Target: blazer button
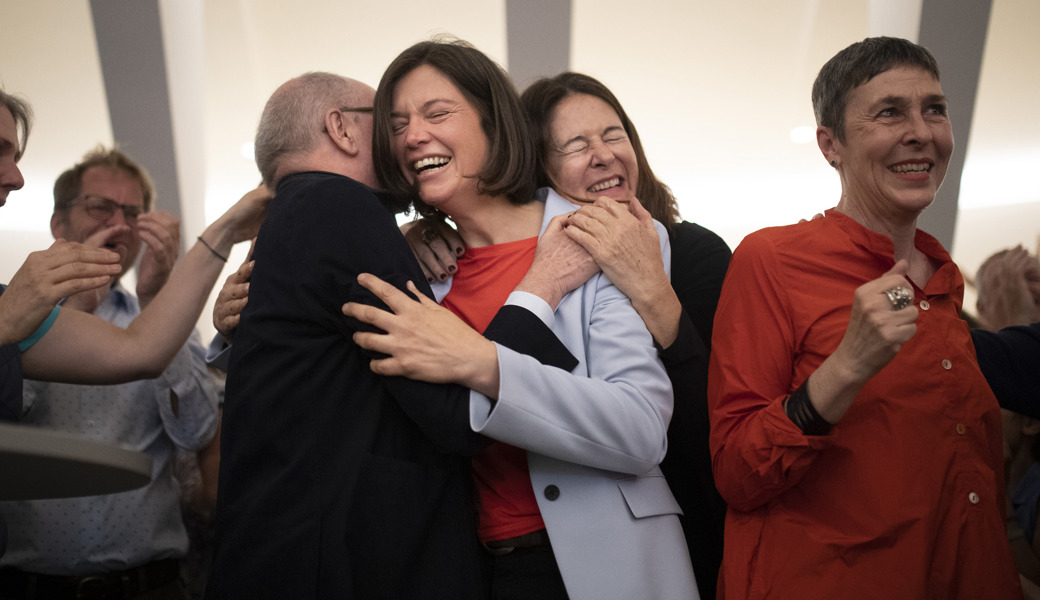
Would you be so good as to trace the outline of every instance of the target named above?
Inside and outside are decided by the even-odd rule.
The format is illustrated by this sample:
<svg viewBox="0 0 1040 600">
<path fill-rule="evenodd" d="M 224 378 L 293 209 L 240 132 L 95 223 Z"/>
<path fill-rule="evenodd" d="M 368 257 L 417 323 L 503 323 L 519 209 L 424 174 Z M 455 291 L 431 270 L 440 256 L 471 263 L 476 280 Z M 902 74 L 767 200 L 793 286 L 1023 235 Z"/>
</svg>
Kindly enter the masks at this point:
<svg viewBox="0 0 1040 600">
<path fill-rule="evenodd" d="M 558 499 L 560 495 L 560 491 L 558 487 L 554 485 L 550 485 L 545 488 L 544 493 L 545 498 L 550 501 L 554 501 Z"/>
</svg>

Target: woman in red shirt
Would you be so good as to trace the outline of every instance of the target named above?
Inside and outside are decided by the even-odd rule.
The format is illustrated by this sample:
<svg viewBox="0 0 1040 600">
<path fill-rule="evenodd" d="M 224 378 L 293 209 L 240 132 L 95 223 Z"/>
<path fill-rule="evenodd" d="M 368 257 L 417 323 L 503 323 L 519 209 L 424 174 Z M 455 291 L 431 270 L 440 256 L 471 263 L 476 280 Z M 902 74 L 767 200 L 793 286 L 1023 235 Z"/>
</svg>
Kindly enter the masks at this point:
<svg viewBox="0 0 1040 600">
<path fill-rule="evenodd" d="M 1006 537 L 999 408 L 978 367 L 967 325 L 959 317 L 963 291 L 962 276 L 938 241 L 916 228 L 917 217 L 932 202 L 944 177 L 954 142 L 935 58 L 921 46 L 896 38 L 868 38 L 841 51 L 822 68 L 812 89 L 819 148 L 841 179 L 842 195 L 836 207 L 812 222 L 762 230 L 747 236 L 734 253 L 718 307 L 709 377 L 713 462 L 717 485 L 729 506 L 719 598 L 1021 598 L 1021 592 Z"/>
<path fill-rule="evenodd" d="M 452 281 L 432 286 L 442 304 L 479 332 L 505 302 L 525 307 L 540 316 L 580 363 L 572 372 L 546 367 L 475 337 L 446 336 L 445 356 L 458 349 L 471 355 L 442 370 L 383 372 L 398 356 L 373 363 L 376 372 L 460 383 L 472 389 L 468 411 L 472 429 L 496 441 L 472 462 L 479 509 L 479 535 L 490 556 L 492 598 L 655 598 L 697 598 L 696 584 L 678 518 L 679 509 L 658 466 L 667 448 L 666 433 L 672 410 L 672 390 L 649 331 L 624 295 L 595 267 L 587 253 L 562 233 L 563 223 L 576 206 L 550 189 L 534 190 L 535 149 L 517 93 L 503 71 L 479 51 L 462 42 L 437 40 L 414 45 L 396 58 L 384 74 L 375 97 L 373 153 L 377 174 L 388 192 L 411 199 L 422 215 L 438 211 L 451 216 L 468 248 Z M 528 280 L 541 271 L 555 291 L 548 297 L 535 293 Z M 375 334 L 357 334 L 357 344 L 368 348 Z M 428 321 L 407 331 L 433 328 Z M 659 251 L 669 256 L 666 236 Z"/>
</svg>

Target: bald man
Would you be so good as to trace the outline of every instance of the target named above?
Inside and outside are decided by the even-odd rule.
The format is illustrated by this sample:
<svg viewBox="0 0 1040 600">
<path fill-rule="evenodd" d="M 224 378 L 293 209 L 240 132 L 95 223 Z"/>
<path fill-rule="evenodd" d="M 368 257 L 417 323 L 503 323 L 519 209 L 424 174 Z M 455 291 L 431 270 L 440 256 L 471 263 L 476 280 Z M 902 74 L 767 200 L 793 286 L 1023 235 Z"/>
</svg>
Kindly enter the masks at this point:
<svg viewBox="0 0 1040 600">
<path fill-rule="evenodd" d="M 368 366 L 373 356 L 355 345 L 352 335 L 363 326 L 340 311 L 345 301 L 382 304 L 355 280 L 360 273 L 372 273 L 403 290 L 410 279 L 432 297 L 422 272 L 397 227 L 391 212 L 404 208 L 401 201 L 378 194 L 371 153 L 373 88 L 329 73 L 309 73 L 283 84 L 270 98 L 262 114 L 254 149 L 263 181 L 277 191 L 255 245 L 249 295 L 231 347 L 222 429 L 216 553 L 206 597 L 210 600 L 241 598 L 481 598 L 486 595 L 481 575 L 482 550 L 478 542 L 469 484 L 469 459 L 486 441 L 469 427 L 468 389 L 375 375 Z M 486 334 L 507 345 L 536 346 L 545 362 L 571 370 L 575 360 L 534 314 L 515 307 L 503 310 Z M 509 344 L 509 333 L 522 340 Z"/>
</svg>

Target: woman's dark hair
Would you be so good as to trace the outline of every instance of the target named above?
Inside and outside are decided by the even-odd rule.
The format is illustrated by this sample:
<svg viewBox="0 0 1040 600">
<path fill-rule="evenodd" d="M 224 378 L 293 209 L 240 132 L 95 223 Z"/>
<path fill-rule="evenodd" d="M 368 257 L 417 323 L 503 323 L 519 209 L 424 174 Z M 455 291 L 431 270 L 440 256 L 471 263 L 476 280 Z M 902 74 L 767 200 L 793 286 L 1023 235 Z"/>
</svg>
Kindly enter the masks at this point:
<svg viewBox="0 0 1040 600">
<path fill-rule="evenodd" d="M 548 167 L 550 154 L 552 149 L 551 122 L 554 111 L 561 101 L 572 95 L 583 94 L 596 97 L 607 103 L 618 116 L 635 152 L 638 170 L 637 198 L 654 218 L 668 226 L 680 221 L 678 206 L 669 188 L 656 177 L 650 167 L 635 127 L 614 95 L 604 84 L 590 76 L 581 73 L 565 72 L 553 77 L 538 79 L 523 92 L 521 98 L 538 149 L 538 163 L 537 182 L 539 186 L 553 186 Z"/>
<path fill-rule="evenodd" d="M 822 67 L 813 85 L 812 99 L 817 125 L 831 128 L 839 141 L 844 142 L 844 119 L 848 98 L 852 90 L 884 72 L 896 67 L 915 67 L 923 69 L 934 77 L 936 81 L 940 80 L 939 68 L 933 55 L 924 47 L 904 39 L 889 37 L 872 37 L 853 44 L 839 52 Z"/>
<path fill-rule="evenodd" d="M 481 126 L 488 139 L 488 154 L 478 178 L 478 191 L 482 194 L 507 197 L 513 203 L 522 204 L 532 201 L 534 195 L 535 147 L 526 122 L 517 92 L 510 78 L 497 64 L 467 42 L 452 38 L 437 38 L 416 44 L 402 52 L 389 66 L 382 77 L 375 96 L 373 152 L 376 174 L 388 193 L 411 200 L 417 211 L 424 216 L 435 216 L 437 211 L 420 200 L 417 186 L 409 183 L 401 172 L 393 152 L 393 133 L 391 119 L 395 90 L 400 80 L 419 66 L 428 65 L 436 69 L 450 80 L 474 107 L 480 117 Z"/>
</svg>

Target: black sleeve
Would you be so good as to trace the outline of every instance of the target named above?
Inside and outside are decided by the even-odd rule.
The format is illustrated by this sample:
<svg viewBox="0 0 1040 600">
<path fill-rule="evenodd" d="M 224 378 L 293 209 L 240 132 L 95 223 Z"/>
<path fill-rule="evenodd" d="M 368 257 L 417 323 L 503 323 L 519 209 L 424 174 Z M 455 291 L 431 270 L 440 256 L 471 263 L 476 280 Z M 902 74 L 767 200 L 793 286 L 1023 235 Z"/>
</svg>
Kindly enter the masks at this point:
<svg viewBox="0 0 1040 600">
<path fill-rule="evenodd" d="M 1040 322 L 1027 326 L 1008 327 L 998 332 L 972 330 L 972 337 L 981 369 L 1002 408 L 1040 419 Z"/>
<path fill-rule="evenodd" d="M 432 439 L 444 448 L 463 454 L 476 454 L 490 441 L 485 436 L 473 432 L 469 425 L 469 389 L 453 384 L 435 384 L 398 377 L 386 377 L 385 384 L 402 408 L 424 431 Z M 577 367 L 578 361 L 548 327 L 536 316 L 524 308 L 506 305 L 500 309 L 484 333 L 486 338 L 521 353 L 531 356 L 544 364 L 570 371 Z"/>
<path fill-rule="evenodd" d="M 664 365 L 669 372 L 670 378 L 675 379 L 672 375 L 673 370 L 682 370 L 687 368 L 695 361 L 707 361 L 707 352 L 704 343 L 694 325 L 684 305 L 680 317 L 678 333 L 674 342 L 667 348 L 662 348 L 655 342 L 660 357 Z"/>
<path fill-rule="evenodd" d="M 389 214 L 375 201 L 362 202 L 355 195 L 355 201 L 346 206 L 329 201 L 319 213 L 325 221 L 349 224 L 331 232 L 314 224 L 298 232 L 305 236 L 326 235 L 326 239 L 318 247 L 333 245 L 339 248 L 334 257 L 327 255 L 307 257 L 301 265 L 326 263 L 312 276 L 304 276 L 304 285 L 318 288 L 308 298 L 326 298 L 327 305 L 309 307 L 316 313 L 331 314 L 340 333 L 348 338 L 357 330 L 373 331 L 372 327 L 342 315 L 340 308 L 348 300 L 387 309 L 380 300 L 356 282 L 357 275 L 363 272 L 374 274 L 406 293 L 406 282 L 411 281 L 427 296 L 433 296 L 418 264 Z M 384 385 L 402 409 L 430 439 L 446 450 L 471 455 L 487 444 L 487 438 L 472 431 L 469 425 L 469 390 L 458 385 L 435 384 L 398 377 L 385 377 Z M 484 335 L 490 339 L 520 352 L 530 355 L 544 363 L 570 370 L 578 363 L 549 329 L 535 315 L 520 307 L 503 307 Z"/>
<path fill-rule="evenodd" d="M 668 226 L 672 249 L 671 282 L 683 308 L 676 341 L 667 349 L 658 349 L 673 387 L 675 398 L 674 410 L 668 432 L 668 451 L 661 468 L 683 512 L 682 523 L 702 598 L 714 597 L 717 576 L 721 563 L 726 506 L 715 487 L 708 444 L 709 424 L 707 393 L 707 371 L 714 316 L 731 253 L 724 241 L 714 233 L 696 224 L 685 222 Z"/>
<path fill-rule="evenodd" d="M 557 367 L 570 372 L 577 366 L 578 361 L 552 331 L 535 315 L 522 307 L 507 305 L 501 308 L 483 334 L 490 340 L 497 342 L 513 350 L 533 357 L 543 364 Z"/>
<path fill-rule="evenodd" d="M 22 405 L 22 382 L 23 376 L 22 372 L 21 353 L 16 344 L 7 344 L 0 347 L 0 421 L 19 421 Z"/>
<path fill-rule="evenodd" d="M 8 344 L 0 346 L 0 421 L 19 421 L 23 402 L 22 395 L 22 384 L 23 376 L 21 358 L 21 353 L 16 344 Z M 0 284 L 0 296 L 7 286 Z M 4 546 L 0 546 L 1 551 Z"/>
<path fill-rule="evenodd" d="M 726 243 L 715 233 L 694 223 L 682 222 L 668 227 L 672 250 L 671 281 L 677 295 L 702 342 L 706 355 L 710 353 L 711 339 L 715 312 L 732 252 Z"/>
</svg>

